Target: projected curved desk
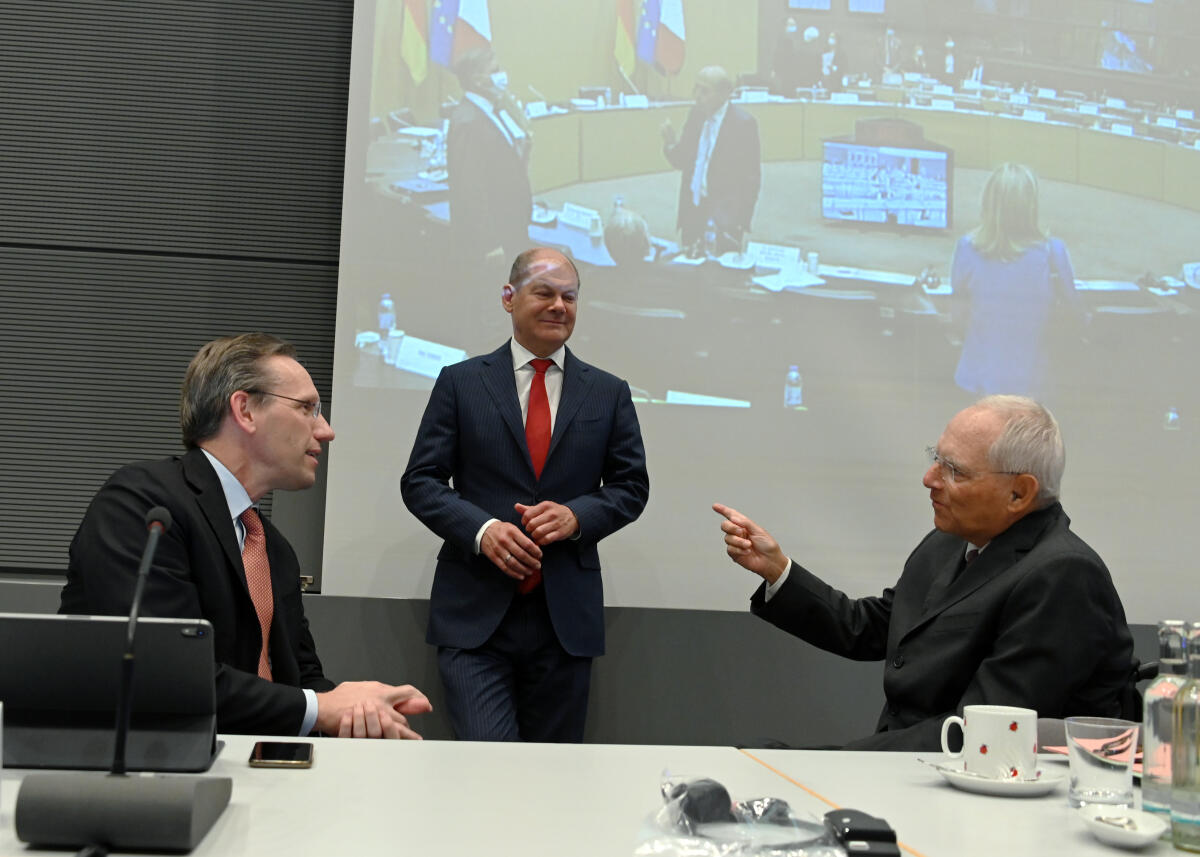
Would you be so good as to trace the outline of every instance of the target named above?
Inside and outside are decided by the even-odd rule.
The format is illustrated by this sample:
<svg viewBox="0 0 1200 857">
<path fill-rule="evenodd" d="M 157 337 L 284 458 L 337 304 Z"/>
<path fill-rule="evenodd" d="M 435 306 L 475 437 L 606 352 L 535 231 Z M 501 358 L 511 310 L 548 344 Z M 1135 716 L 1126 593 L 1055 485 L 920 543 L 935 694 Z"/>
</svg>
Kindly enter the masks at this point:
<svg viewBox="0 0 1200 857">
<path fill-rule="evenodd" d="M 858 119 L 901 118 L 922 125 L 927 139 L 954 149 L 956 167 L 986 169 L 1006 160 L 1025 163 L 1044 178 L 1069 182 L 1200 210 L 1200 151 L 1147 136 L 1128 136 L 1064 121 L 1040 121 L 999 113 L 1009 102 L 975 99 L 970 110 L 901 105 L 882 102 L 850 104 L 816 102 L 738 103 L 759 120 L 763 162 L 820 160 L 824 138 L 852 134 Z M 660 172 L 668 169 L 660 150 L 659 126 L 668 118 L 678 129 L 687 113 L 688 105 L 662 105 L 646 109 L 613 108 L 556 115 L 536 120 L 530 175 L 535 193 L 574 184 Z M 1129 125 L 1131 131 L 1147 132 L 1159 125 Z M 1070 112 L 1062 110 L 1041 112 L 1067 119 Z M 1076 112 L 1071 119 L 1101 119 Z"/>
<path fill-rule="evenodd" d="M 565 854 L 601 857 L 632 854 L 651 814 L 661 805 L 659 786 L 665 770 L 677 776 L 713 778 L 724 784 L 735 800 L 771 796 L 785 800 L 795 811 L 819 818 L 836 806 L 857 808 L 888 820 L 909 857 L 1055 857 L 1066 854 L 1088 857 L 1113 853 L 1084 832 L 1066 804 L 1065 785 L 1045 797 L 1018 799 L 986 797 L 955 791 L 916 759 L 918 754 L 809 751 L 739 751 L 726 747 L 381 742 L 317 739 L 312 770 L 250 769 L 246 763 L 254 737 L 223 735 L 226 745 L 211 773 L 234 778 L 232 802 L 194 854 L 227 857 L 297 857 L 338 854 L 520 855 Z M 14 838 L 13 808 L 22 773 L 8 768 L 0 778 L 0 854 L 63 854 L 26 848 Z"/>
</svg>

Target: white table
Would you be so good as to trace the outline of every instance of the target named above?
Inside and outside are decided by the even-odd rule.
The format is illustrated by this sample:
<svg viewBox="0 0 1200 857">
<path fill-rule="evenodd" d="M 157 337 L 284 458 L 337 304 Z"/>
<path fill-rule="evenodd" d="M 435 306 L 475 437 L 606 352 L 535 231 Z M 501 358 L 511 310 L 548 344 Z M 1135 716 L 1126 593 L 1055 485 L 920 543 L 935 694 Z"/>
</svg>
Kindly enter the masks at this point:
<svg viewBox="0 0 1200 857">
<path fill-rule="evenodd" d="M 254 737 L 222 736 L 226 744 L 211 773 L 234 777 L 232 803 L 194 854 L 262 857 L 377 853 L 427 855 L 617 855 L 630 855 L 650 815 L 660 806 L 659 787 L 664 770 L 676 776 L 708 776 L 723 783 L 735 799 L 773 796 L 819 818 L 834 804 L 859 809 L 888 819 L 913 857 L 1024 857 L 1117 854 L 1085 833 L 1066 806 L 1065 785 L 1047 797 L 1019 799 L 986 797 L 956 791 L 911 754 L 800 751 L 740 751 L 723 747 L 486 744 L 445 742 L 390 742 L 317 739 L 312 770 L 250 769 L 246 763 Z M 14 838 L 13 809 L 22 771 L 4 770 L 0 779 L 0 855 L 54 853 L 28 850 Z M 1162 842 L 1141 853 L 1176 853 Z"/>
<path fill-rule="evenodd" d="M 907 852 L 932 857 L 1084 857 L 1130 853 L 1145 855 L 1180 854 L 1167 842 L 1159 842 L 1139 852 L 1124 852 L 1093 839 L 1068 805 L 1066 780 L 1055 790 L 1041 797 L 995 797 L 963 792 L 950 785 L 933 769 L 920 763 L 918 759 L 940 760 L 940 753 L 862 753 L 755 750 L 747 753 L 832 802 L 883 817 L 892 825 Z M 1066 773 L 1067 757 L 1042 753 L 1038 766 Z"/>
</svg>

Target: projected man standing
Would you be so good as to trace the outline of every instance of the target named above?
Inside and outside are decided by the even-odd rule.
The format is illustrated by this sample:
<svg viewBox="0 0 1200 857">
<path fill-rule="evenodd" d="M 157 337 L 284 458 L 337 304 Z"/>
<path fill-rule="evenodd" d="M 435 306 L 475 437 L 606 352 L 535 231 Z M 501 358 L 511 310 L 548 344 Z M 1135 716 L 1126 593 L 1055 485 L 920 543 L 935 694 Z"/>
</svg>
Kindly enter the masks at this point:
<svg viewBox="0 0 1200 857">
<path fill-rule="evenodd" d="M 678 137 L 670 121 L 664 122 L 661 128 L 664 143 L 663 152 L 671 165 L 682 171 L 677 224 L 681 232 L 681 243 L 688 248 L 701 247 L 715 253 L 740 249 L 744 233 L 748 231 L 761 186 L 761 152 L 756 119 L 728 102 L 734 86 L 728 72 L 722 67 L 710 66 L 699 71 L 694 91 L 695 102 Z M 704 248 L 705 237 L 711 231 L 714 246 Z"/>
<path fill-rule="evenodd" d="M 580 284 L 575 266 L 556 250 L 532 249 L 516 257 L 500 302 L 511 318 L 513 337 L 496 351 L 443 369 L 431 393 L 401 485 L 407 508 L 445 542 L 437 557 L 426 642 L 436 645 L 449 716 L 459 740 L 582 741 L 593 657 L 604 653 L 603 597 L 597 542 L 640 516 L 650 490 L 640 429 L 627 382 L 579 360 L 565 345 L 574 328 Z"/>
<path fill-rule="evenodd" d="M 529 245 L 528 229 L 533 201 L 527 170 L 533 135 L 523 109 L 508 90 L 507 74 L 501 70 L 491 48 L 476 48 L 464 54 L 453 67 L 463 90 L 463 98 L 450 115 L 447 143 L 447 160 L 451 225 L 457 250 L 467 262 L 479 262 L 502 247 L 499 264 Z"/>
<path fill-rule="evenodd" d="M 856 660 L 885 660 L 885 703 L 875 734 L 852 742 L 847 748 L 873 750 L 938 750 L 943 719 L 974 703 L 1031 707 L 1044 717 L 1083 715 L 1121 716 L 1132 678 L 1133 644 L 1121 602 L 1103 560 L 1074 533 L 1058 499 L 1065 455 L 1058 424 L 1043 406 L 1025 397 L 992 395 L 955 415 L 930 453 L 931 463 L 922 480 L 932 500 L 934 528 L 909 555 L 898 582 L 878 596 L 854 599 L 838 591 L 787 557 L 770 534 L 736 510 L 716 503 L 729 557 L 765 580 L 750 600 L 753 613 L 816 646 Z"/>
</svg>

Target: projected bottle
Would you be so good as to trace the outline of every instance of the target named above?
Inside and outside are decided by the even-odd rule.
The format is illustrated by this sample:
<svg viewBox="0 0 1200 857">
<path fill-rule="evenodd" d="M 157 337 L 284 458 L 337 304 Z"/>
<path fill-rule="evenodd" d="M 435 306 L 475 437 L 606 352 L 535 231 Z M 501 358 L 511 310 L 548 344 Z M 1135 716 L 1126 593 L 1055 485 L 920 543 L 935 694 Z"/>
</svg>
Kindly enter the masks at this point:
<svg viewBox="0 0 1200 857">
<path fill-rule="evenodd" d="M 1200 852 L 1200 622 L 1190 625 L 1186 646 L 1187 666 L 1187 681 L 1179 688 L 1174 701 L 1171 808 L 1172 841 L 1176 849 Z"/>
<path fill-rule="evenodd" d="M 1173 723 L 1175 698 L 1180 687 L 1186 680 L 1186 663 L 1184 656 L 1187 628 L 1182 620 L 1164 620 L 1157 625 L 1160 652 L 1158 676 L 1145 692 L 1143 737 L 1144 753 L 1142 784 L 1143 809 L 1149 812 L 1169 813 L 1171 808 Z"/>
<path fill-rule="evenodd" d="M 706 227 L 704 235 L 704 250 L 707 257 L 716 257 L 717 234 L 717 230 L 714 218 L 709 218 Z"/>
<path fill-rule="evenodd" d="M 797 365 L 791 365 L 785 378 L 784 395 L 784 407 L 790 409 L 803 408 L 802 376 Z"/>
<path fill-rule="evenodd" d="M 385 341 L 389 333 L 395 326 L 395 316 L 394 301 L 389 293 L 383 293 L 378 307 L 378 326 L 382 343 Z"/>
</svg>

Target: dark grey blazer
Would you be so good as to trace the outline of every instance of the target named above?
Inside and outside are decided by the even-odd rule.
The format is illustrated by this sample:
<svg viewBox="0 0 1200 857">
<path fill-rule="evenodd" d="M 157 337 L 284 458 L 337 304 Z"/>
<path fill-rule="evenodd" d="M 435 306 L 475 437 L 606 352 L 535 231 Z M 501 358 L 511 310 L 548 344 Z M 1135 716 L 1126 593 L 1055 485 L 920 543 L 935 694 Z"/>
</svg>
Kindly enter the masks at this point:
<svg viewBox="0 0 1200 857">
<path fill-rule="evenodd" d="M 638 517 L 648 500 L 649 484 L 640 429 L 627 383 L 582 361 L 566 350 L 562 391 L 548 455 L 540 479 L 535 478 L 526 442 L 508 342 L 494 352 L 443 369 L 431 393 L 401 485 L 404 501 L 411 512 L 445 542 L 438 555 L 432 591 L 427 641 L 433 645 L 475 649 L 496 630 L 516 591 L 516 582 L 473 551 L 476 533 L 490 517 L 521 526 L 514 505 L 550 500 L 569 506 L 580 522 L 580 537 L 544 547 L 542 563 L 545 593 L 555 631 L 566 652 L 586 658 L 604 653 L 603 596 L 597 542 Z"/>
<path fill-rule="evenodd" d="M 180 457 L 128 465 L 115 472 L 95 496 L 71 544 L 67 582 L 61 594 L 59 613 L 127 615 L 146 535 L 145 512 L 158 504 L 170 510 L 173 525 L 162 537 L 146 585 L 141 615 L 207 619 L 214 627 L 218 730 L 229 733 L 296 735 L 304 718 L 305 700 L 300 688 L 327 691 L 335 686 L 324 675 L 304 613 L 299 585 L 300 566 L 292 548 L 269 520 L 263 520 L 274 595 L 274 616 L 269 644 L 274 682 L 257 677 L 262 633 L 247 586 L 236 535 L 219 478 L 202 451 L 193 450 Z"/>
<path fill-rule="evenodd" d="M 1108 571 L 1099 556 L 1069 529 L 1069 518 L 1058 503 L 1023 518 L 991 542 L 976 561 L 949 583 L 961 564 L 966 545 L 962 539 L 934 530 L 910 554 L 898 583 L 877 596 L 852 600 L 793 562 L 788 579 L 769 602 L 763 602 L 764 585 L 752 597 L 751 610 L 786 631 L 828 651 L 858 660 L 885 660 L 885 704 L 875 734 L 847 745 L 859 749 L 938 750 L 941 721 L 970 704 L 1003 704 L 1034 708 L 1043 718 L 1077 715 L 1118 716 L 1133 663 L 1133 645 L 1123 608 Z"/>
</svg>

